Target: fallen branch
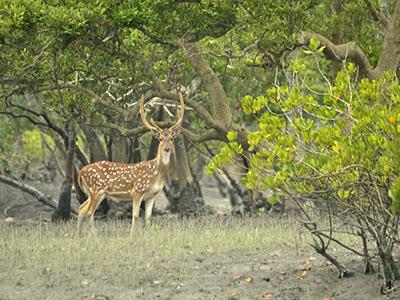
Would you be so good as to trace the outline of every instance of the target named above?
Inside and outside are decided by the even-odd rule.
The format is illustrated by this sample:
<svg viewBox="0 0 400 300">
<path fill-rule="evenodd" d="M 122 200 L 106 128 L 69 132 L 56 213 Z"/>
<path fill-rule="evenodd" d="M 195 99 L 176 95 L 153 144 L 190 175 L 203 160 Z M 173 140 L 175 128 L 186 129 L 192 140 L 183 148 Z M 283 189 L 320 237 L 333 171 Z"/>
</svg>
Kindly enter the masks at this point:
<svg viewBox="0 0 400 300">
<path fill-rule="evenodd" d="M 45 195 L 37 189 L 36 188 L 25 183 L 0 174 L 0 182 L 1 182 L 8 185 L 18 189 L 24 192 L 29 194 L 34 197 L 40 202 L 45 205 L 55 209 L 57 208 L 57 202 L 55 201 L 50 197 Z M 72 211 L 76 216 L 77 214 L 76 210 L 72 209 Z"/>
</svg>

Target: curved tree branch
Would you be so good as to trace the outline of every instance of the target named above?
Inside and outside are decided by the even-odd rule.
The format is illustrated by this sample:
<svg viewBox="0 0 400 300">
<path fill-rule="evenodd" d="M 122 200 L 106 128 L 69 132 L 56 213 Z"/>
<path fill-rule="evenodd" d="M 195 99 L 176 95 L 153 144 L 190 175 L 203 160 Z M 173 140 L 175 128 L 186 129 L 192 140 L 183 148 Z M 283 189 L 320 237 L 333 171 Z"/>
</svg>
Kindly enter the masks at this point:
<svg viewBox="0 0 400 300">
<path fill-rule="evenodd" d="M 106 122 L 101 123 L 92 125 L 95 127 L 101 127 L 105 128 L 114 129 L 118 131 L 122 136 L 129 136 L 134 135 L 141 134 L 147 131 L 147 128 L 142 126 L 137 128 L 126 128 L 121 126 L 114 123 Z"/>
<path fill-rule="evenodd" d="M 209 94 L 212 110 L 214 122 L 220 129 L 225 130 L 231 127 L 232 121 L 232 114 L 228 102 L 227 96 L 219 79 L 203 56 L 200 47 L 198 43 L 184 42 L 183 46 L 186 51 L 187 56 L 196 72 L 200 77 L 204 86 Z"/>
<path fill-rule="evenodd" d="M 247 131 L 238 124 L 235 124 L 232 120 L 232 113 L 229 104 L 228 98 L 219 78 L 212 69 L 206 59 L 203 57 L 200 46 L 196 43 L 188 42 L 184 42 L 183 47 L 185 48 L 187 55 L 193 66 L 193 67 L 202 80 L 202 84 L 208 92 L 212 111 L 212 121 L 215 125 L 211 127 L 217 131 L 218 139 L 227 142 L 226 135 L 231 130 L 236 131 L 238 135 L 237 142 L 241 144 L 245 150 L 248 148 L 247 135 Z"/>
<path fill-rule="evenodd" d="M 360 69 L 362 75 L 371 79 L 375 79 L 380 77 L 384 71 L 396 71 L 400 63 L 400 0 L 396 2 L 393 14 L 388 24 L 384 37 L 382 50 L 380 54 L 377 66 L 374 69 L 369 62 L 368 58 L 362 49 L 353 42 L 349 42 L 344 44 L 335 44 L 327 38 L 317 33 L 304 31 L 298 35 L 298 41 L 300 45 L 307 45 L 313 37 L 320 41 L 321 46 L 326 46 L 323 52 L 328 59 L 335 61 L 342 61 L 348 58 L 352 60 Z"/>
<path fill-rule="evenodd" d="M 163 86 L 159 79 L 155 74 L 150 64 L 141 56 L 138 56 L 143 65 L 155 88 L 155 91 L 152 90 L 147 93 L 147 98 L 157 97 L 179 101 L 179 96 L 172 92 L 167 91 Z M 187 97 L 185 99 L 185 104 L 186 104 L 193 109 L 202 117 L 205 122 L 209 127 L 217 129 L 218 125 L 215 121 L 214 117 L 199 103 Z"/>
<path fill-rule="evenodd" d="M 320 41 L 321 46 L 325 47 L 323 52 L 328 59 L 334 61 L 338 61 L 340 62 L 345 60 L 350 59 L 358 66 L 360 67 L 360 70 L 364 75 L 369 77 L 372 71 L 372 67 L 369 62 L 368 58 L 365 54 L 364 51 L 353 42 L 349 42 L 344 44 L 337 45 L 325 37 L 320 34 L 312 32 L 303 31 L 298 35 L 298 40 L 299 44 L 303 45 L 307 45 L 311 42 L 309 41 L 314 38 Z"/>
<path fill-rule="evenodd" d="M 11 102 L 8 102 L 12 108 L 17 108 L 25 113 L 17 113 L 13 111 L 0 111 L 0 114 L 8 115 L 14 118 L 25 118 L 34 125 L 43 127 L 53 131 L 63 138 L 65 146 L 68 142 L 68 136 L 64 130 L 56 125 L 49 117 L 44 111 L 37 112 L 29 108 L 25 107 L 21 105 L 16 105 Z M 85 165 L 89 163 L 87 158 L 84 154 L 79 147 L 75 147 L 76 156 L 83 165 Z M 42 118 L 46 122 L 42 122 L 38 119 Z"/>
</svg>

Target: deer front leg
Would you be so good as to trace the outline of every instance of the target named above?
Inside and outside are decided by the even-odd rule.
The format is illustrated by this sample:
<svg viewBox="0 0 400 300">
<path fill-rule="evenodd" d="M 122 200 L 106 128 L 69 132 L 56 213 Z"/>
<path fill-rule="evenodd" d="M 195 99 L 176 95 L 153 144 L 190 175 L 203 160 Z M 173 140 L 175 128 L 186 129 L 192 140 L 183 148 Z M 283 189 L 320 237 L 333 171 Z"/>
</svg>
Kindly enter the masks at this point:
<svg viewBox="0 0 400 300">
<path fill-rule="evenodd" d="M 154 197 L 150 199 L 148 199 L 145 203 L 145 225 L 147 226 L 151 225 L 151 217 L 155 200 L 155 197 Z"/>
<path fill-rule="evenodd" d="M 135 196 L 133 197 L 132 208 L 132 217 L 131 230 L 130 234 L 132 235 L 134 230 L 134 224 L 136 219 L 138 219 L 139 215 L 140 206 L 143 198 L 143 196 Z"/>
</svg>

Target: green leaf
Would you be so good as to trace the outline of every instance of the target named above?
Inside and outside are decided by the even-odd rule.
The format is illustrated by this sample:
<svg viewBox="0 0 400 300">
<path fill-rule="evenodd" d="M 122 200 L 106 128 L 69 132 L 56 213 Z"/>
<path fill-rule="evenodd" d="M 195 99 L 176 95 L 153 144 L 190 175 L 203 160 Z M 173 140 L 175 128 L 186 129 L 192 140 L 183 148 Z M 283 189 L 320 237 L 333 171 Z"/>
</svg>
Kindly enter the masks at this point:
<svg viewBox="0 0 400 300">
<path fill-rule="evenodd" d="M 320 41 L 317 39 L 313 37 L 313 38 L 310 39 L 310 48 L 315 51 L 317 51 L 317 50 L 320 45 Z"/>
<path fill-rule="evenodd" d="M 231 142 L 236 140 L 237 138 L 237 133 L 233 131 L 229 131 L 227 134 L 227 139 Z"/>
</svg>

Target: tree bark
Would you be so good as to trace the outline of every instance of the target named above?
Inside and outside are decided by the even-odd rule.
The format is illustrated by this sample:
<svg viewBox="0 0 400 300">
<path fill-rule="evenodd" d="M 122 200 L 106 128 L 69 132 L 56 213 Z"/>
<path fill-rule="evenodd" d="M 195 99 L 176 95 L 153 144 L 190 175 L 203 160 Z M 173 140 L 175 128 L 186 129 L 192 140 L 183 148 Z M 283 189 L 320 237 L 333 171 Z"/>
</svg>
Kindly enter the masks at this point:
<svg viewBox="0 0 400 300">
<path fill-rule="evenodd" d="M 379 59 L 377 66 L 373 69 L 369 77 L 373 79 L 379 78 L 383 73 L 388 70 L 396 72 L 399 65 L 400 59 L 400 1 L 398 0 L 393 13 L 384 37 L 383 46 L 382 50 L 380 54 Z"/>
<path fill-rule="evenodd" d="M 367 5 L 368 9 L 370 12 L 375 21 L 380 23 L 386 28 L 389 24 L 390 21 L 386 16 L 381 10 L 376 8 L 374 4 L 371 0 L 364 0 L 365 4 Z"/>
<path fill-rule="evenodd" d="M 362 76 L 370 77 L 373 69 L 369 62 L 368 58 L 365 54 L 363 50 L 353 42 L 346 43 L 337 45 L 327 38 L 317 33 L 304 31 L 299 34 L 298 39 L 299 44 L 303 45 L 307 45 L 311 42 L 309 41 L 314 38 L 320 41 L 320 46 L 325 47 L 323 51 L 324 55 L 330 60 L 336 61 L 340 63 L 348 59 L 352 60 L 360 69 Z"/>
<path fill-rule="evenodd" d="M 167 197 L 170 203 L 170 211 L 178 213 L 180 217 L 187 216 L 193 216 L 200 215 L 205 213 L 205 205 L 200 188 L 193 180 L 186 149 L 183 136 L 179 135 L 175 141 L 175 152 L 174 165 L 172 165 L 173 171 L 176 176 L 177 180 L 171 180 L 170 190 L 167 194 Z"/>
<path fill-rule="evenodd" d="M 191 62 L 196 72 L 200 77 L 203 85 L 209 95 L 210 103 L 212 111 L 212 119 L 209 124 L 217 133 L 219 140 L 227 141 L 226 135 L 229 131 L 233 131 L 237 132 L 237 140 L 244 148 L 248 148 L 247 139 L 247 133 L 244 128 L 234 123 L 232 119 L 232 113 L 229 104 L 228 98 L 224 89 L 218 77 L 214 72 L 206 59 L 202 55 L 200 46 L 194 42 L 185 42 L 183 45 L 187 53 L 187 56 Z"/>
<path fill-rule="evenodd" d="M 115 135 L 113 139 L 112 150 L 113 155 L 112 157 L 112 161 L 117 162 L 123 163 L 127 163 L 128 161 L 128 147 L 127 142 L 125 137 L 119 135 Z"/>
<path fill-rule="evenodd" d="M 228 102 L 227 96 L 219 79 L 202 55 L 200 47 L 197 43 L 185 43 L 184 45 L 187 55 L 193 66 L 196 72 L 200 76 L 202 83 L 209 95 L 209 97 L 216 129 L 219 129 L 223 131 L 231 126 L 232 120 L 232 116 L 230 108 Z"/>
<path fill-rule="evenodd" d="M 331 2 L 332 17 L 334 21 L 332 35 L 332 42 L 335 44 L 340 44 L 343 42 L 344 32 L 344 26 L 341 17 L 343 9 L 343 0 L 335 0 Z M 343 67 L 343 63 L 337 60 L 331 60 L 333 72 L 335 74 L 340 71 Z"/>
<path fill-rule="evenodd" d="M 91 163 L 104 160 L 107 160 L 106 150 L 105 152 L 104 146 L 101 142 L 96 132 L 92 127 L 85 123 L 81 123 L 80 126 L 84 134 L 86 139 L 86 143 L 88 144 L 90 156 L 90 161 Z"/>
</svg>

